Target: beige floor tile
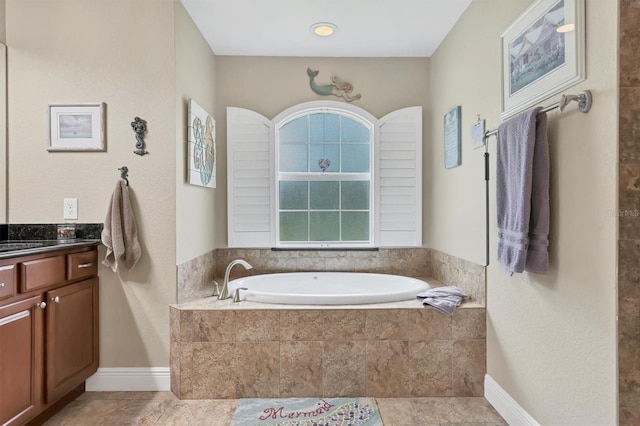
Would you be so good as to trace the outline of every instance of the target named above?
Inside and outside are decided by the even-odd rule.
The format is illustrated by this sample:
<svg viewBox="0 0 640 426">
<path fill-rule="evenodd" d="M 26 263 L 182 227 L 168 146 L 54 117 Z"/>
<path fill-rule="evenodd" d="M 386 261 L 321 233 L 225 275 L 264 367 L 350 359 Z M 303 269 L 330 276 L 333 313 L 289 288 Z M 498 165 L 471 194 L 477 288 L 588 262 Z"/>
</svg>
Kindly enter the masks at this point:
<svg viewBox="0 0 640 426">
<path fill-rule="evenodd" d="M 479 397 L 469 397 L 461 398 L 451 398 L 451 403 L 454 409 L 463 422 L 478 423 L 494 423 L 496 424 L 505 423 L 502 418 L 489 403 L 486 399 Z"/>
<path fill-rule="evenodd" d="M 434 423 L 438 424 L 457 425 L 506 425 L 506 423 L 490 404 L 487 400 L 482 397 L 465 397 L 463 398 L 441 397 L 435 398 L 415 398 L 411 400 L 413 407 L 420 422 L 424 422 L 416 424 L 430 424 Z"/>
<path fill-rule="evenodd" d="M 417 424 L 435 424 L 461 422 L 467 420 L 456 410 L 452 400 L 454 398 L 446 397 L 428 397 L 426 398 L 415 398 L 411 400 L 413 410 L 415 411 L 417 418 L 421 423 Z"/>
<path fill-rule="evenodd" d="M 198 400 L 179 400 L 169 392 L 86 392 L 47 422 L 46 426 L 125 425 L 197 426 L 205 424 L 209 426 L 226 426 L 230 425 L 238 400 L 234 399 Z M 483 397 L 429 397 L 427 398 L 376 398 L 384 426 L 506 426 L 506 422 Z"/>
<path fill-rule="evenodd" d="M 189 425 L 228 426 L 231 422 L 238 400 L 177 400 L 171 403 L 162 416 L 154 425 L 170 426 Z"/>
<path fill-rule="evenodd" d="M 154 400 L 116 399 L 118 400 L 96 400 L 74 401 L 44 424 L 48 426 L 57 425 L 73 426 L 100 425 L 138 425 L 143 426 L 154 425 L 172 402 L 168 399 Z"/>
<path fill-rule="evenodd" d="M 418 421 L 411 399 L 399 398 L 375 398 L 383 421 L 385 426 L 415 426 Z"/>
</svg>

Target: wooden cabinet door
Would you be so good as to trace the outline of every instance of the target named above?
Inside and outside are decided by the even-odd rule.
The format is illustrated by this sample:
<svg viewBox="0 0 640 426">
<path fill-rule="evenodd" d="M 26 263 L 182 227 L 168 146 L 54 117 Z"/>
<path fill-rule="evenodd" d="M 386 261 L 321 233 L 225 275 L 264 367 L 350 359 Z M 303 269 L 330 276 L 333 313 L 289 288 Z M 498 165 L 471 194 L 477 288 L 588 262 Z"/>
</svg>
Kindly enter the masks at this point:
<svg viewBox="0 0 640 426">
<path fill-rule="evenodd" d="M 41 295 L 18 302 L 0 308 L 0 424 L 23 424 L 36 415 L 42 402 L 42 376 L 43 350 L 42 346 L 43 312 L 39 305 L 42 300 Z"/>
<path fill-rule="evenodd" d="M 46 401 L 51 403 L 79 385 L 98 369 L 98 278 L 92 278 L 47 292 L 46 297 L 47 306 L 46 313 Z"/>
</svg>

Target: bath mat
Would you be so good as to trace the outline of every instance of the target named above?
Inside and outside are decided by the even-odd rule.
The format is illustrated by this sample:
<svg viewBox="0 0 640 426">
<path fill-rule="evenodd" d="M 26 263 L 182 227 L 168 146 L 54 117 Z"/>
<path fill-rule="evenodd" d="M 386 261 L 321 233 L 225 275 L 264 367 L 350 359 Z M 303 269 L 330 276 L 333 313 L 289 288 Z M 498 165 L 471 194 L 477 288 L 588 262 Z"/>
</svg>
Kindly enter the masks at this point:
<svg viewBox="0 0 640 426">
<path fill-rule="evenodd" d="M 274 399 L 240 399 L 237 406 L 231 426 L 384 426 L 374 398 L 362 398 L 296 398 Z"/>
</svg>

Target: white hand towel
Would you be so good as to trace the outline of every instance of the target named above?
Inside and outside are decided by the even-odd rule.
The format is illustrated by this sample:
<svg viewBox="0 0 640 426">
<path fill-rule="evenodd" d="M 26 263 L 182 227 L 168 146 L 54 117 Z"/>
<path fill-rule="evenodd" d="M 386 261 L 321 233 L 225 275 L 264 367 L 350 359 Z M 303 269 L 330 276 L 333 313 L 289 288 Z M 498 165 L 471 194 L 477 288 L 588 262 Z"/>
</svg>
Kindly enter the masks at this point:
<svg viewBox="0 0 640 426">
<path fill-rule="evenodd" d="M 129 191 L 125 181 L 121 179 L 116 186 L 112 196 L 101 236 L 102 242 L 107 247 L 106 256 L 102 263 L 116 272 L 120 264 L 124 262 L 124 266 L 129 269 L 133 268 L 141 257 L 141 248 L 138 240 L 136 223 L 129 197 Z"/>
<path fill-rule="evenodd" d="M 429 307 L 447 315 L 453 315 L 457 307 L 461 304 L 463 299 L 468 298 L 468 295 L 463 292 L 460 288 L 453 286 L 446 286 L 442 287 L 436 287 L 425 291 L 417 295 L 417 298 L 422 299 L 423 305 Z"/>
</svg>

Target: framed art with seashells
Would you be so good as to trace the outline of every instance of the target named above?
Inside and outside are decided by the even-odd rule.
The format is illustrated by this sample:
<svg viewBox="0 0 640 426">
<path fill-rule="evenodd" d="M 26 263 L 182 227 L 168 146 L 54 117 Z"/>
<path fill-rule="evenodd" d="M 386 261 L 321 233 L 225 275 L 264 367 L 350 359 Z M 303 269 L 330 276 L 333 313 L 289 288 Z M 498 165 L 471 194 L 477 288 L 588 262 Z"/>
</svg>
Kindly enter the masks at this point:
<svg viewBox="0 0 640 426">
<path fill-rule="evenodd" d="M 187 179 L 189 184 L 211 188 L 216 188 L 216 158 L 215 135 L 215 121 L 194 99 L 190 99 L 188 110 L 188 174 Z"/>
</svg>

